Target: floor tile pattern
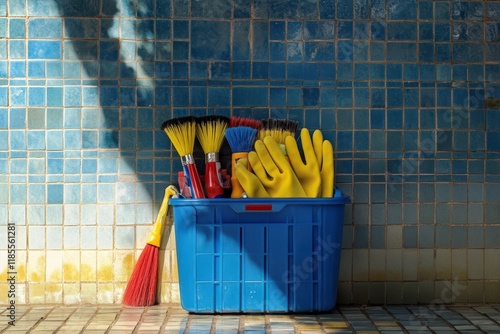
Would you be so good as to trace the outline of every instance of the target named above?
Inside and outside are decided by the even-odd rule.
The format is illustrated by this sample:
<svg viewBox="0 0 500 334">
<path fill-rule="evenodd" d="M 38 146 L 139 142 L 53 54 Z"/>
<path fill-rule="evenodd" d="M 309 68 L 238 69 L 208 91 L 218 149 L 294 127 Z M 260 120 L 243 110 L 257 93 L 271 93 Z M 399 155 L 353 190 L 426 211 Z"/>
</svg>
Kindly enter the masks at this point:
<svg viewBox="0 0 500 334">
<path fill-rule="evenodd" d="M 208 333 L 212 334 L 249 333 L 253 334 L 264 333 L 299 333 L 306 334 L 310 333 L 371 334 L 381 333 L 392 334 L 406 333 L 411 334 L 425 334 L 429 333 L 442 334 L 460 333 L 469 334 L 484 333 L 491 334 L 500 333 L 500 305 L 454 306 L 435 305 L 425 306 L 401 306 L 339 307 L 330 313 L 314 314 L 301 314 L 211 315 L 189 314 L 176 304 L 139 308 L 124 307 L 117 305 L 45 306 L 21 306 L 16 309 L 16 326 L 9 326 L 6 320 L 0 324 L 0 333 L 32 333 L 47 334 L 51 333 L 66 334 L 82 333 L 95 334 L 141 334 Z M 1 318 L 5 319 L 6 311 L 2 310 Z"/>
</svg>

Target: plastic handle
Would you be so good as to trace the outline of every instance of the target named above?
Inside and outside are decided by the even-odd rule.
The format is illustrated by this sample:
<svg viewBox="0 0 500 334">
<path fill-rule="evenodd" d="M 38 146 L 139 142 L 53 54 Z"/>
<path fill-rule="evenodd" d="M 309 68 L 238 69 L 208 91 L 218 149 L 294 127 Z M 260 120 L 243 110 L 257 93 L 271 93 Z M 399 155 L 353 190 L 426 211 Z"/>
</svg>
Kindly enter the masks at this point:
<svg viewBox="0 0 500 334">
<path fill-rule="evenodd" d="M 150 234 L 148 238 L 147 243 L 156 247 L 159 247 L 161 243 L 161 239 L 163 228 L 165 222 L 169 207 L 169 199 L 179 192 L 174 186 L 171 185 L 166 188 L 164 198 L 160 207 L 153 229 Z"/>
<path fill-rule="evenodd" d="M 205 191 L 208 198 L 214 198 L 223 196 L 223 189 L 221 185 L 219 176 L 218 167 L 219 164 L 216 162 L 207 162 L 205 165 Z"/>
<path fill-rule="evenodd" d="M 183 167 L 184 173 L 186 177 L 186 182 L 189 187 L 191 191 L 191 194 L 193 198 L 205 198 L 205 197 L 199 175 L 197 171 L 196 165 L 194 163 L 184 164 Z"/>
</svg>

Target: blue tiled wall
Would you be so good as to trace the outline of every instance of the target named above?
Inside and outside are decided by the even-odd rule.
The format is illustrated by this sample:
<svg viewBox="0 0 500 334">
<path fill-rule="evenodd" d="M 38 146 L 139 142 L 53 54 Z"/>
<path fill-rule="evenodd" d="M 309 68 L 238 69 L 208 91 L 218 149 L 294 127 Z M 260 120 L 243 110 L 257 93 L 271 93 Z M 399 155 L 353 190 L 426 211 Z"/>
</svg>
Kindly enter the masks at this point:
<svg viewBox="0 0 500 334">
<path fill-rule="evenodd" d="M 346 216 L 339 298 L 340 303 L 500 302 L 500 89 L 500 3 L 496 1 L 338 0 L 91 0 L 0 0 L 0 228 L 5 231 L 7 222 L 15 222 L 18 231 L 19 265 L 26 269 L 24 302 L 119 302 L 132 264 L 130 254 L 141 250 L 166 185 L 173 181 L 179 168 L 178 158 L 159 125 L 174 116 L 214 113 L 241 116 L 290 118 L 311 129 L 319 128 L 334 144 L 336 155 L 336 183 L 353 199 Z M 166 259 L 165 301 L 175 300 L 177 293 L 174 250 Z M 55 257 L 60 265 L 43 266 L 47 276 L 38 277 L 38 260 L 49 263 Z M 0 240 L 0 248 L 6 249 L 6 240 Z M 80 268 L 79 277 L 69 273 Z M 0 258 L 0 271 L 7 261 Z M 90 269 L 90 278 L 82 274 Z"/>
</svg>

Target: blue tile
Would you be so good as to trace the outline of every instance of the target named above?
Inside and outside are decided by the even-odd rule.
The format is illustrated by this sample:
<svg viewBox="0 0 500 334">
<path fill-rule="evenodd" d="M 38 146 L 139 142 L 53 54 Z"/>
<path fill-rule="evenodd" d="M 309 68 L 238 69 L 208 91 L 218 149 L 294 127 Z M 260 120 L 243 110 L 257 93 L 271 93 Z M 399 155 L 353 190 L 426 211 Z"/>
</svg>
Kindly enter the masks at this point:
<svg viewBox="0 0 500 334">
<path fill-rule="evenodd" d="M 403 247 L 406 248 L 417 248 L 417 244 L 418 234 L 417 226 L 404 226 L 403 231 Z"/>
<path fill-rule="evenodd" d="M 45 62 L 41 61 L 29 61 L 28 64 L 28 77 L 33 78 L 41 78 L 45 77 Z"/>
<path fill-rule="evenodd" d="M 236 0 L 232 3 L 234 3 L 233 16 L 235 18 L 250 18 L 251 14 L 251 4 L 244 0 Z"/>
<path fill-rule="evenodd" d="M 453 52 L 452 57 L 454 62 L 479 62 L 483 61 L 484 57 L 483 48 L 478 48 L 476 44 L 470 43 L 453 43 Z"/>
<path fill-rule="evenodd" d="M 412 22 L 389 22 L 387 25 L 388 36 L 388 40 L 416 40 L 416 35 L 417 27 L 416 23 Z"/>
<path fill-rule="evenodd" d="M 386 106 L 385 90 L 384 89 L 372 88 L 370 91 L 370 95 L 371 107 L 380 108 L 382 108 Z"/>
<path fill-rule="evenodd" d="M 457 1 L 453 3 L 452 14 L 452 20 L 482 20 L 484 15 L 484 3 Z"/>
<path fill-rule="evenodd" d="M 7 106 L 9 105 L 7 89 L 6 87 L 0 87 L 0 106 Z"/>
<path fill-rule="evenodd" d="M 402 42 L 400 43 L 388 42 L 387 45 L 387 59 L 390 61 L 412 62 L 416 62 L 416 43 L 406 43 Z"/>
<path fill-rule="evenodd" d="M 332 55 L 335 54 L 335 48 L 334 43 L 324 42 L 305 42 L 305 53 L 304 55 L 306 60 L 313 61 L 332 61 Z"/>
<path fill-rule="evenodd" d="M 434 48 L 434 44 L 432 43 L 420 43 L 419 46 L 419 58 L 418 58 L 420 62 L 434 62 L 434 52 L 435 54 Z"/>
<path fill-rule="evenodd" d="M 282 60 L 282 61 L 286 60 L 287 52 L 287 44 L 282 42 L 271 42 L 270 45 L 270 60 L 273 61 Z"/>
<path fill-rule="evenodd" d="M 9 95 L 10 97 L 10 105 L 15 106 L 25 106 L 26 104 L 26 95 L 27 91 L 26 87 L 12 87 L 11 86 Z"/>
<path fill-rule="evenodd" d="M 217 106 L 215 107 L 224 106 L 229 106 L 230 104 L 230 93 L 229 88 L 209 88 L 208 91 L 208 106 Z"/>
<path fill-rule="evenodd" d="M 229 46 L 230 29 L 229 22 L 209 21 L 192 21 L 191 26 L 192 31 L 191 46 L 191 55 L 192 59 L 203 60 L 229 60 L 230 51 Z"/>
<path fill-rule="evenodd" d="M 337 3 L 337 18 L 340 19 L 352 19 L 353 17 L 353 3 L 351 2 L 345 1 L 347 2 L 341 2 Z"/>
<path fill-rule="evenodd" d="M 0 61 L 0 78 L 7 78 L 8 70 L 8 65 L 7 61 Z"/>
<path fill-rule="evenodd" d="M 34 19 L 28 19 L 28 38 L 58 38 L 62 37 L 62 19 L 45 19 L 47 18 L 41 19 L 36 18 Z"/>
<path fill-rule="evenodd" d="M 319 1 L 320 11 L 320 18 L 323 19 L 334 19 L 335 17 L 335 3 L 327 0 L 321 0 Z"/>
<path fill-rule="evenodd" d="M 285 22 L 283 21 L 271 21 L 270 24 L 270 40 L 285 40 Z"/>
<path fill-rule="evenodd" d="M 48 87 L 47 90 L 47 105 L 50 106 L 62 106 L 63 104 L 63 89 L 58 87 Z"/>
<path fill-rule="evenodd" d="M 386 27 L 385 22 L 372 22 L 371 25 L 370 30 L 371 28 L 371 35 L 370 35 L 372 40 L 385 40 L 386 34 Z"/>
<path fill-rule="evenodd" d="M 45 88 L 39 87 L 30 87 L 28 92 L 29 98 L 28 105 L 31 106 L 44 106 L 45 104 L 45 94 L 46 96 Z"/>
<path fill-rule="evenodd" d="M 252 78 L 255 79 L 267 79 L 269 76 L 269 63 L 265 62 L 254 62 L 252 66 Z"/>
<path fill-rule="evenodd" d="M 284 88 L 270 88 L 270 105 L 273 106 L 285 106 L 286 104 L 286 89 Z"/>
<path fill-rule="evenodd" d="M 99 23 L 98 19 L 88 18 L 64 18 L 64 27 L 66 32 L 69 33 L 72 38 L 98 38 L 99 34 L 99 29 L 98 31 Z"/>
<path fill-rule="evenodd" d="M 176 39 L 185 39 L 189 38 L 189 21 L 183 20 L 174 20 L 173 23 L 173 38 Z"/>
<path fill-rule="evenodd" d="M 304 55 L 303 53 L 304 47 L 304 43 L 300 42 L 288 42 L 287 45 L 287 60 L 292 61 L 298 61 L 303 60 Z"/>
<path fill-rule="evenodd" d="M 351 61 L 354 59 L 353 50 L 353 43 L 352 41 L 344 40 L 339 40 L 337 43 L 337 60 L 340 61 Z"/>
<path fill-rule="evenodd" d="M 188 60 L 189 56 L 189 42 L 175 41 L 174 40 L 172 50 L 174 60 Z M 171 58 L 170 57 L 167 52 L 161 52 L 157 50 L 156 60 L 168 60 Z M 168 48 L 168 43 L 167 46 Z"/>
<path fill-rule="evenodd" d="M 28 43 L 28 55 L 29 59 L 61 59 L 61 42 L 55 41 L 45 41 L 39 40 L 41 41 L 30 40 Z"/>
<path fill-rule="evenodd" d="M 285 79 L 286 77 L 286 63 L 270 63 L 269 66 L 269 76 L 271 80 Z M 247 73 L 250 72 L 250 69 L 243 69 L 246 71 L 243 73 L 239 73 L 238 71 L 238 77 L 235 76 L 237 72 L 234 72 L 234 64 L 233 67 L 233 74 L 234 78 L 240 78 Z"/>
<path fill-rule="evenodd" d="M 172 35 L 172 29 L 171 27 L 172 25 L 170 20 L 155 20 L 155 26 L 156 24 L 155 31 L 155 39 L 158 40 L 170 40 Z"/>
<path fill-rule="evenodd" d="M 26 37 L 25 24 L 25 20 L 23 19 L 10 19 L 9 22 L 9 38 L 24 38 Z M 3 34 L 1 33 L 0 33 L 1 36 Z"/>
<path fill-rule="evenodd" d="M 287 106 L 298 106 L 302 105 L 302 90 L 298 88 L 287 88 Z"/>
<path fill-rule="evenodd" d="M 23 40 L 9 40 L 9 58 L 25 58 L 25 41 Z M 7 48 L 3 49 L 6 50 Z M 7 57 L 2 57 L 5 58 Z"/>
<path fill-rule="evenodd" d="M 337 34 L 338 38 L 342 38 L 346 39 L 353 38 L 353 22 L 351 21 L 338 21 L 338 27 Z"/>
<path fill-rule="evenodd" d="M 409 20 L 416 19 L 416 0 L 410 0 L 402 2 L 397 0 L 388 0 L 388 18 L 391 20 Z"/>
</svg>

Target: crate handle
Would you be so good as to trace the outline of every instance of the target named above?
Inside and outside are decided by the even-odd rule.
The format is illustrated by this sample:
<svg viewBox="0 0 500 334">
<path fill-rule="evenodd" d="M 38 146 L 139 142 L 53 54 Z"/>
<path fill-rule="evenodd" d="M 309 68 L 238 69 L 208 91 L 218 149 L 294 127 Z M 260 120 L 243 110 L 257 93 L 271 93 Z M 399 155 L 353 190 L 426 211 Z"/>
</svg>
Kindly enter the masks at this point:
<svg viewBox="0 0 500 334">
<path fill-rule="evenodd" d="M 245 205 L 245 210 L 248 211 L 272 211 L 272 204 L 249 204 Z"/>
</svg>

